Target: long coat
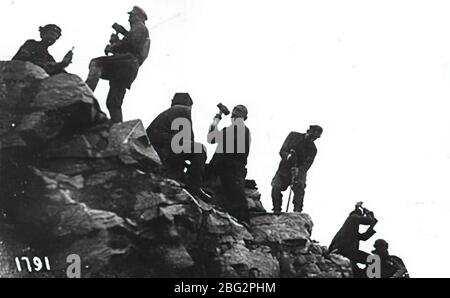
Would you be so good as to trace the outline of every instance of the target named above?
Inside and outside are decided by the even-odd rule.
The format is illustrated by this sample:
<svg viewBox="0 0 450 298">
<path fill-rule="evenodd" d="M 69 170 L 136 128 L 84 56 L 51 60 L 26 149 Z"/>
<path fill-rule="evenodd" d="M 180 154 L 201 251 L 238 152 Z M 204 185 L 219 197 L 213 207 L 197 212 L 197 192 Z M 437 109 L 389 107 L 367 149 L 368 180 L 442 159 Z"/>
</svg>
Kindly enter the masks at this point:
<svg viewBox="0 0 450 298">
<path fill-rule="evenodd" d="M 353 253 L 359 250 L 359 241 L 365 241 L 369 239 L 376 233 L 371 226 L 365 233 L 359 233 L 359 226 L 364 225 L 369 226 L 375 224 L 376 220 L 374 217 L 369 216 L 361 215 L 353 211 L 348 217 L 341 228 L 335 236 L 330 244 L 329 249 L 331 251 L 337 250 L 338 253 L 345 254 Z"/>
</svg>

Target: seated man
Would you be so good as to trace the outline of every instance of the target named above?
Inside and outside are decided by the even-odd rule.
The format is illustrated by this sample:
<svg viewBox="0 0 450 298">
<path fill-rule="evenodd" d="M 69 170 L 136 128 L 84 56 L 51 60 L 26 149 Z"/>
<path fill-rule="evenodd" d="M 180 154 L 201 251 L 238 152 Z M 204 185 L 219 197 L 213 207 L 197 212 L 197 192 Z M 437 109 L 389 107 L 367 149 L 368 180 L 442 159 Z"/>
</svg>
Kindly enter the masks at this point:
<svg viewBox="0 0 450 298">
<path fill-rule="evenodd" d="M 249 213 L 247 199 L 245 192 L 245 179 L 247 172 L 246 166 L 250 148 L 251 137 L 250 132 L 244 121 L 247 120 L 248 112 L 246 107 L 242 105 L 238 105 L 233 109 L 231 117 L 232 121 L 231 125 L 219 131 L 216 124 L 221 118 L 215 118 L 214 122 L 211 126 L 208 136 L 208 142 L 212 144 L 218 143 L 216 151 L 209 165 L 214 176 L 220 177 L 221 184 L 226 197 L 229 213 L 244 223 L 249 224 Z"/>
<path fill-rule="evenodd" d="M 65 68 L 72 62 L 73 54 L 72 50 L 66 54 L 61 62 L 56 62 L 54 58 L 49 54 L 48 49 L 51 46 L 61 37 L 61 29 L 57 25 L 49 24 L 39 28 L 41 40 L 39 41 L 28 39 L 20 48 L 12 60 L 17 60 L 30 62 L 44 69 L 50 76 L 65 72 Z"/>
<path fill-rule="evenodd" d="M 375 255 L 377 255 L 380 257 L 381 265 L 381 278 L 410 278 L 407 270 L 402 259 L 396 256 L 390 255 L 388 249 L 389 245 L 384 239 L 379 239 L 375 241 L 374 248 L 376 249 L 371 252 Z"/>
<path fill-rule="evenodd" d="M 359 249 L 359 242 L 369 240 L 376 232 L 374 227 L 378 221 L 374 216 L 374 213 L 362 207 L 362 202 L 358 202 L 355 207 L 355 209 L 351 212 L 341 228 L 333 239 L 329 247 L 330 252 L 339 254 L 347 258 L 352 262 L 352 266 L 355 276 L 358 276 L 360 271 L 358 268 L 357 264 L 367 264 L 369 254 L 360 250 Z M 359 229 L 360 225 L 370 226 L 365 233 L 359 233 Z"/>
<path fill-rule="evenodd" d="M 136 6 L 129 13 L 130 31 L 128 31 L 122 26 L 116 23 L 112 26 L 117 33 L 110 38 L 111 43 L 105 48 L 105 55 L 112 54 L 112 56 L 105 56 L 96 58 L 92 60 L 89 66 L 89 74 L 86 83 L 94 92 L 100 78 L 110 81 L 110 88 L 106 102 L 112 122 L 122 122 L 123 118 L 122 113 L 122 104 L 127 89 L 130 89 L 132 84 L 136 78 L 140 67 L 148 57 L 150 45 L 149 33 L 145 23 L 147 16 L 144 10 Z M 124 35 L 123 39 L 119 39 L 118 34 Z"/>
<path fill-rule="evenodd" d="M 186 188 L 192 195 L 205 201 L 209 201 L 211 199 L 201 188 L 205 165 L 207 157 L 205 148 L 202 144 L 194 142 L 194 135 L 192 129 L 191 109 L 193 102 L 188 93 L 176 93 L 173 99 L 171 107 L 157 116 L 149 126 L 146 131 L 150 141 L 157 152 L 163 164 L 165 175 L 169 178 L 186 183 Z M 181 147 L 189 149 L 180 152 L 179 148 L 173 148 L 174 145 L 180 145 L 173 141 L 176 136 L 180 135 L 181 129 L 172 129 L 173 125 L 180 119 L 185 121 L 189 126 L 188 134 L 183 137 Z M 189 165 L 185 164 L 188 160 Z M 184 172 L 187 167 L 187 173 Z"/>
</svg>

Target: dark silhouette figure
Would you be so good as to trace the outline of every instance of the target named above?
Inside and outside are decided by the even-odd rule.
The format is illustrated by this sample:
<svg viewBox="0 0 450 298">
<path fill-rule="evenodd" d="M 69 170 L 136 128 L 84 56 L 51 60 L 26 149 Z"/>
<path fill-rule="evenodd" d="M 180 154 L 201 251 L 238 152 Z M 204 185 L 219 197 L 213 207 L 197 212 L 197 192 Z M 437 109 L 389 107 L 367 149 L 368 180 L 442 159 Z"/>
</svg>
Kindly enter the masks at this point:
<svg viewBox="0 0 450 298">
<path fill-rule="evenodd" d="M 205 201 L 209 201 L 211 199 L 201 188 L 207 156 L 205 147 L 201 144 L 194 141 L 194 134 L 192 128 L 191 108 L 194 103 L 188 93 L 176 93 L 173 99 L 171 107 L 157 116 L 149 126 L 146 131 L 150 141 L 157 152 L 163 164 L 165 175 L 170 178 L 178 181 L 186 183 L 186 189 L 193 195 Z M 174 137 L 180 133 L 183 129 L 172 130 L 172 125 L 176 119 L 183 119 L 187 121 L 190 131 L 182 140 L 181 146 L 185 146 L 190 149 L 177 154 L 172 146 L 172 141 Z M 189 165 L 185 164 L 188 160 Z"/>
<path fill-rule="evenodd" d="M 389 245 L 384 239 L 379 239 L 375 241 L 374 248 L 376 249 L 371 252 L 375 255 L 377 255 L 380 257 L 381 265 L 381 278 L 409 278 L 409 275 L 405 265 L 401 258 L 393 255 L 390 255 L 388 249 Z"/>
<path fill-rule="evenodd" d="M 320 138 L 323 131 L 320 126 L 312 125 L 309 129 L 306 134 L 295 132 L 290 133 L 284 142 L 280 151 L 281 161 L 278 169 L 272 181 L 272 191 L 273 211 L 277 214 L 281 214 L 282 198 L 282 191 L 285 191 L 291 184 L 294 194 L 293 202 L 294 206 L 294 212 L 302 212 L 303 208 L 303 203 L 305 192 L 307 172 L 313 163 L 317 153 L 317 149 L 314 143 L 316 139 Z"/>
<path fill-rule="evenodd" d="M 356 264 L 367 264 L 367 259 L 369 254 L 363 251 L 359 250 L 359 241 L 366 241 L 372 237 L 376 232 L 374 227 L 378 221 L 375 217 L 374 213 L 362 207 L 362 203 L 360 202 L 355 206 L 355 210 L 351 212 L 341 228 L 333 239 L 329 247 L 330 252 L 336 253 L 348 258 L 352 262 L 352 266 L 355 276 L 359 276 L 359 270 Z M 365 233 L 360 233 L 359 230 L 360 225 L 370 226 Z"/>
<path fill-rule="evenodd" d="M 56 62 L 52 55 L 49 54 L 48 49 L 51 46 L 61 37 L 61 28 L 53 24 L 49 24 L 39 28 L 41 40 L 39 41 L 28 39 L 20 48 L 12 60 L 28 61 L 42 68 L 50 75 L 54 75 L 65 72 L 65 68 L 72 62 L 73 54 L 72 50 L 66 54 L 61 62 Z"/>
<path fill-rule="evenodd" d="M 208 167 L 208 171 L 212 175 L 220 177 L 221 185 L 225 196 L 228 202 L 226 202 L 229 213 L 244 223 L 249 223 L 249 215 L 247 199 L 245 192 L 245 178 L 247 174 L 246 167 L 250 149 L 251 138 L 250 131 L 244 123 L 248 116 L 248 111 L 246 107 L 242 105 L 238 105 L 233 109 L 231 117 L 232 121 L 231 125 L 219 131 L 217 125 L 220 119 L 216 116 L 213 123 L 210 128 L 208 136 L 208 142 L 212 144 L 218 144 L 216 151 Z"/>
<path fill-rule="evenodd" d="M 122 26 L 116 23 L 113 26 L 116 32 L 110 39 L 111 44 L 106 47 L 105 54 L 112 54 L 112 56 L 105 56 L 93 59 L 89 66 L 89 73 L 86 83 L 94 92 L 100 78 L 110 82 L 110 89 L 107 98 L 106 104 L 113 122 L 122 122 L 123 118 L 122 113 L 122 104 L 127 89 L 130 89 L 132 84 L 136 78 L 140 67 L 148 57 L 150 45 L 149 33 L 145 23 L 147 16 L 143 9 L 136 6 L 129 13 L 130 31 L 128 31 Z M 124 35 L 123 39 L 119 39 L 119 34 Z"/>
</svg>

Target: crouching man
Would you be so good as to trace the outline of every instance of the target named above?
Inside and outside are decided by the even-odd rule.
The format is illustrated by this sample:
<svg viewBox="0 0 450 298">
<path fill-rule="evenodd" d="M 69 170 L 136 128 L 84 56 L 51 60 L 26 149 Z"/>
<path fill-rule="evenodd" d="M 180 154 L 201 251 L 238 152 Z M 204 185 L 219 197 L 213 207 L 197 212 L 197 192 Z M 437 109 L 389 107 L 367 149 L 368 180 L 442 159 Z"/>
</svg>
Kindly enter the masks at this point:
<svg viewBox="0 0 450 298">
<path fill-rule="evenodd" d="M 194 141 L 194 134 L 192 128 L 191 110 L 193 103 L 192 99 L 188 93 L 176 93 L 172 101 L 171 107 L 160 114 L 155 118 L 146 131 L 150 141 L 157 152 L 162 162 L 165 174 L 169 178 L 182 182 L 186 184 L 186 189 L 194 196 L 202 200 L 207 201 L 211 199 L 201 188 L 205 167 L 205 163 L 207 158 L 206 149 L 203 145 Z"/>
</svg>

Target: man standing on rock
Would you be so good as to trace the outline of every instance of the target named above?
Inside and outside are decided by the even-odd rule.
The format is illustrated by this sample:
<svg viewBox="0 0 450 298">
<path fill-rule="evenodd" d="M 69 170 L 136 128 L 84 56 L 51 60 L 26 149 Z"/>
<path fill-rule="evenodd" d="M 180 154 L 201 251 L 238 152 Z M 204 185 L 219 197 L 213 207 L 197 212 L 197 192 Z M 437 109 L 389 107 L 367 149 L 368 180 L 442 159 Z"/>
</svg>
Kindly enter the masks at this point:
<svg viewBox="0 0 450 298">
<path fill-rule="evenodd" d="M 272 181 L 272 192 L 273 210 L 275 214 L 281 214 L 282 200 L 282 191 L 284 191 L 291 185 L 294 195 L 293 201 L 294 207 L 294 212 L 302 212 L 306 183 L 306 175 L 314 160 L 317 153 L 317 149 L 314 143 L 316 139 L 320 138 L 323 131 L 321 127 L 313 124 L 309 129 L 306 134 L 295 132 L 291 132 L 286 139 L 280 151 L 281 161 L 278 169 Z"/>
<path fill-rule="evenodd" d="M 176 93 L 172 101 L 171 107 L 157 116 L 146 130 L 150 141 L 157 152 L 162 162 L 166 176 L 172 179 L 186 182 L 186 188 L 192 195 L 205 201 L 210 201 L 211 198 L 201 189 L 203 174 L 204 176 L 205 163 L 207 158 L 206 149 L 203 145 L 194 141 L 194 136 L 192 126 L 191 110 L 193 103 L 192 99 L 188 93 Z M 187 134 L 182 134 L 183 128 L 187 130 Z M 178 140 L 176 138 L 180 135 L 183 137 Z M 175 128 L 181 127 L 181 129 L 172 129 Z M 184 172 L 187 167 L 187 173 Z M 188 166 L 186 162 L 190 163 Z"/>
<path fill-rule="evenodd" d="M 42 68 L 50 75 L 54 75 L 65 72 L 65 68 L 72 62 L 73 54 L 72 49 L 66 54 L 61 62 L 56 62 L 54 58 L 49 54 L 48 49 L 51 46 L 61 37 L 61 28 L 53 24 L 49 24 L 39 28 L 41 41 L 31 40 L 27 40 L 20 48 L 12 60 L 28 61 Z"/>
<path fill-rule="evenodd" d="M 218 144 L 216 151 L 210 163 L 211 172 L 220 177 L 221 184 L 226 197 L 230 214 L 248 225 L 249 221 L 249 213 L 247 199 L 245 192 L 245 178 L 247 174 L 246 166 L 250 148 L 251 137 L 249 129 L 245 126 L 244 121 L 246 121 L 248 116 L 248 109 L 243 105 L 238 105 L 233 109 L 231 117 L 232 123 L 231 125 L 219 131 L 217 125 L 220 119 L 218 114 L 210 128 L 208 136 L 208 142 L 212 144 Z"/>
<path fill-rule="evenodd" d="M 111 120 L 114 122 L 122 122 L 123 118 L 122 113 L 122 105 L 126 90 L 130 88 L 137 76 L 139 68 L 144 62 L 148 56 L 150 47 L 149 33 L 145 23 L 147 16 L 145 12 L 142 8 L 136 6 L 129 12 L 130 32 L 117 23 L 113 24 L 113 29 L 117 32 L 111 38 L 110 43 L 105 50 L 105 55 L 112 54 L 112 56 L 105 56 L 93 59 L 89 66 L 89 73 L 86 83 L 94 92 L 100 78 L 110 81 L 110 89 L 107 98 L 107 107 L 110 113 Z M 119 39 L 119 34 L 124 35 L 123 39 Z"/>
<path fill-rule="evenodd" d="M 339 254 L 347 258 L 352 262 L 352 266 L 354 273 L 354 275 L 359 277 L 359 269 L 357 266 L 358 263 L 363 264 L 367 264 L 369 254 L 363 251 L 359 250 L 359 241 L 366 241 L 372 237 L 376 232 L 374 228 L 378 221 L 375 217 L 373 212 L 362 207 L 362 202 L 358 202 L 355 207 L 355 209 L 351 212 L 341 228 L 333 239 L 329 247 L 330 252 Z M 370 226 L 365 233 L 359 233 L 359 229 L 360 225 Z"/>
</svg>

